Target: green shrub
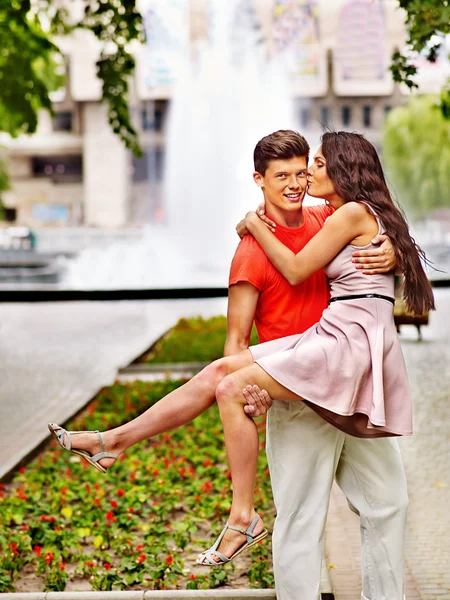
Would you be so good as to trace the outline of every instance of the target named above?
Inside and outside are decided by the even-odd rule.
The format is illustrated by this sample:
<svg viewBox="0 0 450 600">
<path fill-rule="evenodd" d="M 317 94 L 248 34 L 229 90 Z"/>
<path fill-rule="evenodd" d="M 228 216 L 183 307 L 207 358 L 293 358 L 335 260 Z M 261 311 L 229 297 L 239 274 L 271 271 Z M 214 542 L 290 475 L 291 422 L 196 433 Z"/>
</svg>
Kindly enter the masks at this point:
<svg viewBox="0 0 450 600">
<path fill-rule="evenodd" d="M 140 362 L 151 363 L 197 362 L 209 362 L 222 357 L 227 331 L 227 322 L 225 316 L 218 316 L 207 319 L 197 317 L 187 319 L 183 318 L 160 339 L 154 345 L 146 354 L 141 357 Z M 250 344 L 258 344 L 256 329 L 252 329 Z"/>
</svg>

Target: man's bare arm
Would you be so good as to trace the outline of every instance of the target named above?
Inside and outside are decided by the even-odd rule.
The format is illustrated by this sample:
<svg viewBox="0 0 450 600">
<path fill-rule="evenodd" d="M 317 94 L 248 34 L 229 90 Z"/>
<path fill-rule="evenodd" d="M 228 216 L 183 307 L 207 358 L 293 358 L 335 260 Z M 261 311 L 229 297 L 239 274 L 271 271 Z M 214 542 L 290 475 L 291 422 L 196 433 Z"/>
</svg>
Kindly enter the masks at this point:
<svg viewBox="0 0 450 600">
<path fill-rule="evenodd" d="M 355 263 L 357 268 L 363 270 L 363 273 L 368 275 L 380 273 L 387 273 L 397 268 L 397 259 L 395 255 L 395 251 L 389 237 L 383 234 L 379 234 L 373 239 L 373 244 L 379 247 L 366 250 L 362 250 L 353 252 L 353 263 Z"/>
<path fill-rule="evenodd" d="M 247 282 L 239 282 L 229 287 L 227 319 L 227 336 L 224 351 L 224 356 L 229 356 L 240 352 L 248 348 L 259 295 L 259 290 L 251 284 Z"/>
</svg>

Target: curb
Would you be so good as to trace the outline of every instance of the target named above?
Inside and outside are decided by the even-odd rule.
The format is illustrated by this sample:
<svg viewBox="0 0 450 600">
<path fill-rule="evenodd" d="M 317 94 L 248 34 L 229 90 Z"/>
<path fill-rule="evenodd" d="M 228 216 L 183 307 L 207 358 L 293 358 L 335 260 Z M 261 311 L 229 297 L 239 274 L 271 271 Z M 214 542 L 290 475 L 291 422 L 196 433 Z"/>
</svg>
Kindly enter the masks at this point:
<svg viewBox="0 0 450 600">
<path fill-rule="evenodd" d="M 179 362 L 177 363 L 133 363 L 125 367 L 119 369 L 118 374 L 133 374 L 169 372 L 178 372 L 183 371 L 198 372 L 211 363 L 208 362 Z"/>
<path fill-rule="evenodd" d="M 4 593 L 0 594 L 1 600 L 158 600 L 191 600 L 194 598 L 208 598 L 212 600 L 260 600 L 265 599 L 276 600 L 275 590 L 269 589 L 251 589 L 249 590 L 179 590 L 157 591 L 135 591 L 89 592 L 59 592 L 17 593 Z"/>
</svg>

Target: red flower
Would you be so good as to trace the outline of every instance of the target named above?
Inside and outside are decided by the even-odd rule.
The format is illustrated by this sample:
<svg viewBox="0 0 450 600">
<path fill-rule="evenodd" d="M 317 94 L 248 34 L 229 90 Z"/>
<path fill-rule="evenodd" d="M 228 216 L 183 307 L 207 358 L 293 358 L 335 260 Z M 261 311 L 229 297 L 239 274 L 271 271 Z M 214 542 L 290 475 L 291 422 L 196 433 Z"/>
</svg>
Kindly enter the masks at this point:
<svg viewBox="0 0 450 600">
<path fill-rule="evenodd" d="M 144 546 L 143 544 L 138 544 L 136 547 L 136 551 L 139 552 L 141 552 L 143 550 Z"/>
<path fill-rule="evenodd" d="M 116 508 L 118 507 L 118 502 L 114 500 L 113 499 L 110 503 L 111 507 L 115 509 Z"/>
<path fill-rule="evenodd" d="M 209 467 L 213 465 L 212 461 L 208 459 L 207 459 L 203 462 L 203 466 L 205 467 Z"/>
<path fill-rule="evenodd" d="M 123 497 L 125 493 L 126 492 L 122 489 L 118 489 L 117 491 L 117 495 L 120 497 Z"/>
<path fill-rule="evenodd" d="M 65 562 L 61 562 L 59 566 L 59 569 L 62 571 L 64 571 L 66 566 L 66 563 Z"/>
<path fill-rule="evenodd" d="M 166 557 L 165 561 L 167 565 L 171 566 L 173 563 L 173 557 L 174 556 L 170 555 Z"/>
<path fill-rule="evenodd" d="M 85 485 L 85 489 L 88 494 L 92 493 L 91 492 L 91 488 L 89 484 L 87 482 Z"/>
<path fill-rule="evenodd" d="M 196 575 L 195 574 L 191 574 L 190 576 L 190 580 L 194 580 L 196 579 Z"/>
<path fill-rule="evenodd" d="M 136 561 L 137 563 L 138 564 L 142 564 L 146 559 L 146 554 L 142 554 L 144 553 L 140 554 Z"/>
<path fill-rule="evenodd" d="M 17 543 L 13 542 L 9 544 L 8 545 L 9 549 L 11 550 L 13 555 L 19 555 L 19 553 Z"/>
<path fill-rule="evenodd" d="M 55 527 L 54 531 L 58 533 L 62 531 L 61 530 L 59 526 L 55 526 Z"/>
<path fill-rule="evenodd" d="M 101 499 L 97 497 L 95 499 L 94 497 L 93 503 L 95 506 L 100 507 L 101 505 Z"/>
<path fill-rule="evenodd" d="M 25 467 L 21 467 L 20 469 L 19 467 L 19 473 L 25 473 Z"/>
<path fill-rule="evenodd" d="M 105 564 L 103 565 L 105 569 L 109 571 L 111 568 L 111 564 L 107 563 L 103 563 Z"/>
<path fill-rule="evenodd" d="M 213 486 L 211 481 L 207 481 L 201 486 L 200 491 L 205 493 L 209 493 L 213 490 Z"/>
<path fill-rule="evenodd" d="M 47 552 L 44 558 L 45 562 L 49 565 L 51 564 L 54 559 L 55 558 L 53 553 L 51 552 Z"/>
<path fill-rule="evenodd" d="M 158 474 L 159 476 L 159 471 L 158 469 L 154 469 L 153 471 L 153 475 L 157 476 Z"/>
<path fill-rule="evenodd" d="M 105 517 L 107 521 L 115 521 L 117 520 L 112 511 L 109 511 L 106 515 Z"/>
<path fill-rule="evenodd" d="M 194 500 L 196 501 L 200 501 L 201 499 L 202 498 L 198 495 L 196 496 L 195 496 Z"/>
<path fill-rule="evenodd" d="M 128 512 L 134 514 L 135 511 L 133 507 L 129 507 Z"/>
<path fill-rule="evenodd" d="M 23 485 L 16 490 L 16 494 L 19 499 L 26 501 L 28 498 L 25 493 L 25 488 Z"/>
<path fill-rule="evenodd" d="M 95 563 L 91 561 L 85 561 L 85 563 L 84 564 L 89 567 L 95 567 Z"/>
</svg>

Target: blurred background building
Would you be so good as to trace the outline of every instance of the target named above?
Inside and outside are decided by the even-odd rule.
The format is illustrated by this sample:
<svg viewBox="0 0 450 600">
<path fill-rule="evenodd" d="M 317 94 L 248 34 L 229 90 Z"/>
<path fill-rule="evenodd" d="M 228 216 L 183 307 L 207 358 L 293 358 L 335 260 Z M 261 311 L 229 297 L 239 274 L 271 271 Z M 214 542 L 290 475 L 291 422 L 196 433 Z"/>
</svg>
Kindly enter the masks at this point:
<svg viewBox="0 0 450 600">
<path fill-rule="evenodd" d="M 90 32 L 78 31 L 68 39 L 57 41 L 66 56 L 66 86 L 54 95 L 55 117 L 42 111 L 37 135 L 3 139 L 12 188 L 3 198 L 9 219 L 32 227 L 51 226 L 94 226 L 104 228 L 131 226 L 165 221 L 165 207 L 162 189 L 168 118 L 180 65 L 187 55 L 193 58 L 215 33 L 214 12 L 221 0 L 143 0 L 141 6 L 148 37 L 147 47 L 136 48 L 137 68 L 131 91 L 130 106 L 144 154 L 142 158 L 135 158 L 111 131 L 105 105 L 100 103 L 101 89 L 95 70 L 100 49 Z M 396 1 L 345 0 L 241 0 L 234 3 L 234 45 L 239 59 L 240 29 L 254 32 L 260 47 L 267 57 L 281 57 L 289 72 L 289 81 L 295 101 L 295 123 L 298 131 L 317 140 L 321 126 L 364 132 L 381 150 L 380 134 L 385 116 L 392 108 L 408 102 L 408 91 L 393 83 L 388 67 L 394 50 L 404 46 L 404 16 Z M 427 76 L 423 71 L 420 92 L 434 92 L 439 90 L 443 78 Z M 230 103 L 242 101 L 231 96 L 225 100 Z"/>
</svg>

